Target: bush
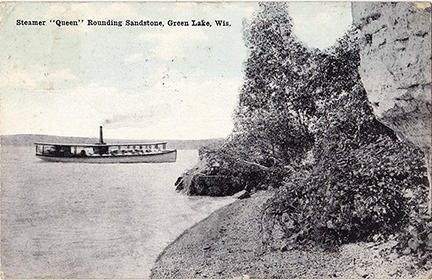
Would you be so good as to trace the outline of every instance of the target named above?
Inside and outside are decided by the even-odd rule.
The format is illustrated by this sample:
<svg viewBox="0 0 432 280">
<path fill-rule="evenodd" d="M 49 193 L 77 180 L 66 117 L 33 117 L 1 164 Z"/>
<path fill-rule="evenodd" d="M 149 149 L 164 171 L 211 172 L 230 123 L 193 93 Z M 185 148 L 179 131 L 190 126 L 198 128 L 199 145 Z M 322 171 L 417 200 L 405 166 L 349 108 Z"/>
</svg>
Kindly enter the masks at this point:
<svg viewBox="0 0 432 280">
<path fill-rule="evenodd" d="M 304 166 L 289 176 L 274 197 L 266 203 L 265 220 L 274 219 L 277 226 L 284 231 L 286 237 L 301 243 L 310 242 L 321 244 L 328 248 L 333 248 L 337 245 L 355 241 L 370 241 L 379 238 L 386 239 L 389 235 L 399 232 L 404 228 L 414 223 L 413 216 L 419 217 L 420 213 L 419 204 L 424 203 L 427 197 L 427 183 L 426 170 L 423 160 L 423 154 L 419 149 L 397 140 L 391 130 L 385 128 L 374 118 L 369 109 L 356 95 L 346 94 L 335 98 L 322 109 L 329 112 L 317 122 L 320 129 L 313 148 L 314 162 L 313 166 Z M 274 225 L 267 222 L 265 228 L 268 234 L 274 230 Z"/>
</svg>

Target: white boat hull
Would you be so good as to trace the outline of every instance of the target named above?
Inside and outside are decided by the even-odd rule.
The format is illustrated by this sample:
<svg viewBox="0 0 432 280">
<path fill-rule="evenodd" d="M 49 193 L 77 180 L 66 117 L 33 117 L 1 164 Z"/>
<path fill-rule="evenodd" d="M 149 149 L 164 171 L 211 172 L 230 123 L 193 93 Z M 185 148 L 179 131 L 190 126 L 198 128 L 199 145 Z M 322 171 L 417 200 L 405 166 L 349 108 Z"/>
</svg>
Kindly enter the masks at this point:
<svg viewBox="0 0 432 280">
<path fill-rule="evenodd" d="M 62 157 L 39 155 L 35 155 L 39 158 L 45 161 L 54 162 L 63 162 L 86 163 L 96 163 L 100 164 L 109 163 L 167 163 L 176 161 L 177 154 L 177 150 L 164 150 L 159 152 L 131 155 L 96 155 L 84 157 Z"/>
</svg>

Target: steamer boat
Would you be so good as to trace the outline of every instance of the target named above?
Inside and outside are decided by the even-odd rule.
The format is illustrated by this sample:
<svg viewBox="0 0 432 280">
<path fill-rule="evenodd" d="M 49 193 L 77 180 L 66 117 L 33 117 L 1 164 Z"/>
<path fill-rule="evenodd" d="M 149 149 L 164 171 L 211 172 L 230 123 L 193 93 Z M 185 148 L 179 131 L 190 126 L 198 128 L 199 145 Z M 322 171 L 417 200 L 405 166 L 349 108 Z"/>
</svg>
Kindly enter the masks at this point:
<svg viewBox="0 0 432 280">
<path fill-rule="evenodd" d="M 101 125 L 100 130 L 99 143 L 93 144 L 73 144 L 51 143 L 35 143 L 36 147 L 36 157 L 49 162 L 65 162 L 88 163 L 164 163 L 176 161 L 177 153 L 176 149 L 166 149 L 166 142 L 154 143 L 129 143 L 107 144 L 103 142 L 103 134 Z"/>
</svg>

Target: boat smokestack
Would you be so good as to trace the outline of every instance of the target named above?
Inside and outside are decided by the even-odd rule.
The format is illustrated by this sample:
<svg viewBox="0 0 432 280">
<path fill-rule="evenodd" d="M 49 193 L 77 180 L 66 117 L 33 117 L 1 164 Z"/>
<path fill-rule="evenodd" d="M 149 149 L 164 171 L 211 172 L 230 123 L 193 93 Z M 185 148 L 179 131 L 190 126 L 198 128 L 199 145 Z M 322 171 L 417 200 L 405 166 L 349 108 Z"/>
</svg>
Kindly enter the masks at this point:
<svg viewBox="0 0 432 280">
<path fill-rule="evenodd" d="M 103 128 L 104 127 L 100 126 L 100 131 L 99 140 L 100 144 L 104 144 L 103 139 Z"/>
</svg>

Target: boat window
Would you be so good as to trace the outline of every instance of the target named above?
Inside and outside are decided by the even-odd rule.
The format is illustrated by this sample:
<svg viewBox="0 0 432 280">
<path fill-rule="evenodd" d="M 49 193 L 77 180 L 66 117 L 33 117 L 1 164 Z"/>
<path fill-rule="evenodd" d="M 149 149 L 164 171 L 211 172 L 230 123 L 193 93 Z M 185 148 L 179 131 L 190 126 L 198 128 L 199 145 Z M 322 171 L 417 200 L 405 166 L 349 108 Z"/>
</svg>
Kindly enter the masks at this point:
<svg viewBox="0 0 432 280">
<path fill-rule="evenodd" d="M 52 145 L 42 145 L 38 146 L 42 149 L 39 150 L 40 154 L 45 155 L 54 155 L 56 150 L 54 146 Z"/>
</svg>

